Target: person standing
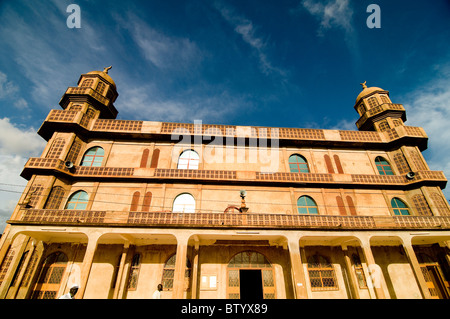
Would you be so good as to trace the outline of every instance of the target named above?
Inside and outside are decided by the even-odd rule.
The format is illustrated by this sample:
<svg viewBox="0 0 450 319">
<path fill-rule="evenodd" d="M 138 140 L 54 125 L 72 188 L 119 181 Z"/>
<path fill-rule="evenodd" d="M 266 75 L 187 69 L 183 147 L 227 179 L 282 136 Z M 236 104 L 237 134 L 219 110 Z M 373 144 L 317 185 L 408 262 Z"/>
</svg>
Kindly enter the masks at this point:
<svg viewBox="0 0 450 319">
<path fill-rule="evenodd" d="M 162 284 L 158 284 L 157 289 L 157 291 L 156 289 L 152 296 L 152 299 L 161 299 L 161 292 L 163 289 L 163 288 Z"/>
<path fill-rule="evenodd" d="M 70 289 L 69 292 L 69 293 L 63 295 L 58 298 L 59 299 L 76 299 L 74 298 L 79 288 L 78 284 L 73 284 Z"/>
</svg>

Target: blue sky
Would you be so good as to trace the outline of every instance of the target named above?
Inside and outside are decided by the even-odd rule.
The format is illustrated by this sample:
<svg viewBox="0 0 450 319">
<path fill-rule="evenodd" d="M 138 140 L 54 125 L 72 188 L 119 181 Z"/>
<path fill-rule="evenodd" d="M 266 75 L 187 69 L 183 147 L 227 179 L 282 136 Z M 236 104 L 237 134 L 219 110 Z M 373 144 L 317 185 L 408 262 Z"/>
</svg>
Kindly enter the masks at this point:
<svg viewBox="0 0 450 319">
<path fill-rule="evenodd" d="M 403 104 L 407 110 L 407 125 L 424 127 L 430 138 L 429 148 L 424 154 L 432 169 L 444 171 L 450 178 L 449 147 L 450 131 L 447 122 L 450 112 L 450 1 L 362 0 L 304 0 L 132 1 L 39 1 L 5 0 L 0 3 L 0 193 L 3 205 L 0 209 L 0 224 L 9 217 L 26 182 L 18 176 L 27 158 L 31 156 L 39 156 L 45 144 L 36 132 L 50 110 L 60 108 L 58 102 L 68 86 L 75 86 L 80 74 L 113 65 L 109 73 L 116 82 L 119 96 L 115 104 L 121 119 L 190 122 L 201 119 L 204 123 L 221 124 L 354 130 L 357 114 L 353 107 L 362 82 L 388 90 L 394 103 Z M 381 29 L 369 29 L 366 24 L 368 4 L 378 4 L 381 10 Z M 72 3 L 79 4 L 81 11 L 81 28 L 68 29 L 66 7 Z"/>
</svg>

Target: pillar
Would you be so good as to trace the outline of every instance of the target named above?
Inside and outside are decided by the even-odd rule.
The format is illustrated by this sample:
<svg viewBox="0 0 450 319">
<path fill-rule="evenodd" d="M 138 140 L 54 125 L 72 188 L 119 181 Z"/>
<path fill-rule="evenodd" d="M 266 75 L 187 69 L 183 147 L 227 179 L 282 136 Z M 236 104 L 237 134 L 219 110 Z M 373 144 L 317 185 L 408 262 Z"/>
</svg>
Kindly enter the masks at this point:
<svg viewBox="0 0 450 319">
<path fill-rule="evenodd" d="M 123 247 L 123 248 L 119 265 L 114 291 L 113 295 L 113 299 L 118 299 L 119 297 L 119 292 L 121 287 L 122 279 L 124 271 L 126 260 L 127 255 L 129 250 L 130 244 L 129 242 L 126 242 Z"/>
<path fill-rule="evenodd" d="M 342 251 L 343 249 L 345 263 L 348 276 L 350 283 L 350 287 L 352 295 L 354 299 L 360 299 L 358 285 L 355 273 L 352 268 L 351 261 L 351 259 L 349 255 L 348 248 L 347 246 L 342 246 Z"/>
<path fill-rule="evenodd" d="M 364 255 L 364 258 L 371 273 L 367 274 L 367 269 L 364 269 L 365 274 L 370 295 L 375 294 L 376 298 L 381 299 L 386 299 L 384 291 L 382 287 L 383 276 L 382 271 L 378 265 L 375 262 L 370 246 L 370 242 L 369 238 L 362 239 L 360 238 L 361 243 L 361 247 Z"/>
<path fill-rule="evenodd" d="M 288 246 L 291 264 L 291 271 L 293 283 L 294 293 L 296 299 L 306 299 L 307 297 L 306 282 L 300 255 L 299 239 L 293 238 L 288 238 Z"/>
<path fill-rule="evenodd" d="M 199 242 L 197 239 L 195 242 L 195 246 L 193 247 L 192 256 L 192 293 L 191 298 L 194 299 L 198 299 L 198 283 L 199 263 Z"/>
<path fill-rule="evenodd" d="M 429 291 L 428 287 L 422 272 L 418 261 L 411 243 L 411 238 L 408 238 L 402 237 L 402 244 L 414 273 L 415 277 L 416 280 L 419 286 L 421 292 L 424 299 L 431 299 L 431 295 Z"/>
<path fill-rule="evenodd" d="M 186 265 L 187 252 L 188 240 L 188 236 L 177 236 L 177 246 L 175 268 L 174 277 L 172 299 L 183 299 L 185 279 L 184 280 L 185 275 Z"/>
<path fill-rule="evenodd" d="M 92 266 L 93 261 L 95 253 L 97 246 L 99 235 L 97 234 L 93 234 L 88 237 L 88 242 L 81 269 L 80 281 L 79 285 L 80 287 L 76 295 L 76 299 L 83 299 L 88 280 Z"/>
</svg>

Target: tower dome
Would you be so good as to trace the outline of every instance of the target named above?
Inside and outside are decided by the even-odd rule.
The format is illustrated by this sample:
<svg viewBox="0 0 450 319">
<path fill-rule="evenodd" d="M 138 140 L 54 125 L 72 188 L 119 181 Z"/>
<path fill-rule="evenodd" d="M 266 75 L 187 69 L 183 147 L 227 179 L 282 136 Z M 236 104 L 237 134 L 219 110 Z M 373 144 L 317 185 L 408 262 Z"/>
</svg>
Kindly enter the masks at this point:
<svg viewBox="0 0 450 319">
<path fill-rule="evenodd" d="M 116 89 L 117 89 L 115 82 L 113 80 L 108 73 L 108 71 L 113 67 L 111 66 L 110 66 L 106 68 L 105 67 L 103 71 L 93 71 L 86 73 L 89 74 L 93 74 L 98 75 L 108 82 Z"/>
<path fill-rule="evenodd" d="M 362 85 L 363 89 L 357 97 L 354 107 L 360 116 L 360 117 L 356 123 L 357 128 L 362 131 L 386 131 L 394 127 L 402 125 L 406 120 L 405 110 L 402 105 L 392 103 L 389 96 L 389 92 L 379 87 L 367 87 L 366 81 L 360 85 Z"/>
<path fill-rule="evenodd" d="M 387 93 L 389 92 L 384 90 L 384 89 L 377 87 L 367 87 L 366 82 L 366 81 L 363 83 L 361 83 L 363 89 L 359 94 L 356 99 L 355 105 L 356 104 L 364 97 L 368 97 L 368 96 L 373 94 L 376 92 L 381 92 L 389 94 Z"/>
</svg>

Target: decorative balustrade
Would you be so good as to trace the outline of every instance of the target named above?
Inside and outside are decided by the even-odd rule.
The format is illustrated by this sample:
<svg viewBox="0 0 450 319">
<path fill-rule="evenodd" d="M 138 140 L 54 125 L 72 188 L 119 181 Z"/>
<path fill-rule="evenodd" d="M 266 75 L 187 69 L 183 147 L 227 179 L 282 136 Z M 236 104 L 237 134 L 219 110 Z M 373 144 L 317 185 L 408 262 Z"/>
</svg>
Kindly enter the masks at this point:
<svg viewBox="0 0 450 319">
<path fill-rule="evenodd" d="M 431 181 L 445 183 L 447 180 L 442 171 L 417 171 L 414 179 L 408 179 L 402 175 L 349 174 L 305 173 L 294 173 L 284 172 L 270 173 L 252 172 L 255 174 L 246 174 L 244 179 L 240 171 L 228 170 L 196 170 L 166 169 L 158 168 L 153 170 L 149 170 L 147 174 L 144 174 L 140 171 L 135 174 L 135 168 L 119 167 L 92 167 L 74 166 L 71 170 L 66 167 L 61 159 L 37 158 L 30 158 L 25 165 L 24 170 L 21 175 L 26 178 L 32 175 L 35 169 L 40 169 L 55 170 L 76 177 L 104 177 L 146 179 L 158 179 L 205 180 L 230 181 L 255 182 L 268 182 L 307 183 L 312 184 L 317 183 L 347 185 L 381 185 L 385 186 L 394 185 L 406 185 L 423 181 Z"/>
<path fill-rule="evenodd" d="M 450 216 L 347 216 L 313 215 L 268 214 L 254 213 L 243 214 L 237 213 L 212 213 L 208 212 L 190 213 L 162 212 L 130 212 L 108 211 L 62 210 L 34 209 L 21 209 L 16 220 L 9 220 L 13 224 L 41 224 L 50 225 L 55 224 L 109 226 L 168 227 L 205 228 L 213 227 L 238 228 L 261 228 L 298 229 L 360 229 L 364 230 L 373 229 L 450 229 Z"/>
<path fill-rule="evenodd" d="M 86 119 L 78 116 L 79 111 L 69 110 L 51 110 L 43 126 L 45 126 L 45 135 L 51 136 L 50 132 L 53 128 L 47 124 L 54 122 L 61 122 L 78 124 L 88 130 L 93 134 L 102 132 L 128 134 L 140 133 L 146 139 L 146 133 L 164 135 L 179 134 L 232 137 L 237 138 L 255 138 L 287 140 L 298 141 L 296 140 L 314 141 L 317 143 L 339 143 L 343 144 L 348 143 L 388 143 L 403 137 L 426 138 L 426 136 L 419 127 L 402 126 L 389 129 L 386 137 L 384 132 L 339 130 L 337 135 L 334 131 L 329 131 L 321 129 L 287 128 L 267 127 L 263 127 L 202 124 L 160 122 L 160 129 L 155 132 L 147 132 L 144 128 L 145 121 L 108 119 L 96 119 L 91 130 L 89 130 Z M 105 99 L 90 88 L 69 88 L 68 92 L 74 94 L 75 90 L 81 90 L 85 94 L 89 94 L 100 100 Z M 396 103 L 390 106 L 395 107 Z"/>
</svg>

